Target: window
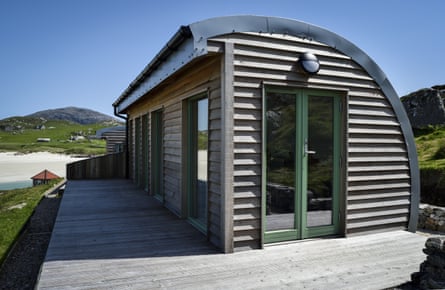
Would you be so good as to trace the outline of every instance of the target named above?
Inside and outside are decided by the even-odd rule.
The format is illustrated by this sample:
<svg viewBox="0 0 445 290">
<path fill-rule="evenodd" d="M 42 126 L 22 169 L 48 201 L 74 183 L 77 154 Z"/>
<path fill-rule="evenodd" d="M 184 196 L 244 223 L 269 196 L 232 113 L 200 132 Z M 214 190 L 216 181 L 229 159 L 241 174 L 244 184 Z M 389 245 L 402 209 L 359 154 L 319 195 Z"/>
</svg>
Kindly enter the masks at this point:
<svg viewBox="0 0 445 290">
<path fill-rule="evenodd" d="M 188 217 L 192 224 L 202 231 L 206 233 L 207 223 L 207 211 L 208 179 L 207 173 L 208 169 L 208 98 L 201 95 L 188 100 L 187 125 L 187 138 L 188 180 Z"/>
</svg>

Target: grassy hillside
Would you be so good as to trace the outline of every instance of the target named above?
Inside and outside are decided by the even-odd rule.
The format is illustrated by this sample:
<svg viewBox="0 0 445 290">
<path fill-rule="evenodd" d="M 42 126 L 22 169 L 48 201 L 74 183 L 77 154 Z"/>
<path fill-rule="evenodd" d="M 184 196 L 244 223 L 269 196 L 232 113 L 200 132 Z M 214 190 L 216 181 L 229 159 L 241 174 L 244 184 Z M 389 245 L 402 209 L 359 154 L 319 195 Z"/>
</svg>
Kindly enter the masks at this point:
<svg viewBox="0 0 445 290">
<path fill-rule="evenodd" d="M 96 140 L 88 137 L 95 135 L 96 130 L 110 126 L 110 124 L 98 124 L 82 125 L 65 121 L 47 121 L 39 118 L 19 117 L 15 117 L 0 121 L 0 151 L 34 152 L 45 151 L 57 153 L 76 154 L 104 154 L 106 145 L 104 140 Z M 50 142 L 38 142 L 38 138 L 49 138 Z"/>
<path fill-rule="evenodd" d="M 414 129 L 415 138 L 419 161 L 419 166 L 422 168 L 445 168 L 445 126 L 431 126 L 421 129 Z"/>
</svg>

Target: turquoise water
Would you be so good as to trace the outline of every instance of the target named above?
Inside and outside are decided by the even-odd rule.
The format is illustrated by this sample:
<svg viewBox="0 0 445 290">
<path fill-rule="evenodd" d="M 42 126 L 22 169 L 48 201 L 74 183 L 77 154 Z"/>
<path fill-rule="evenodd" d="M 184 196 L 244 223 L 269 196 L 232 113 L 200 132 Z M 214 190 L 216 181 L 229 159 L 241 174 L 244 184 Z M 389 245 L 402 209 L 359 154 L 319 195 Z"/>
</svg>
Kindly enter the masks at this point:
<svg viewBox="0 0 445 290">
<path fill-rule="evenodd" d="M 8 182 L 4 182 L 0 183 L 0 190 L 7 190 L 20 188 L 31 187 L 32 185 L 32 180 L 30 179 L 31 180 L 20 181 Z"/>
</svg>

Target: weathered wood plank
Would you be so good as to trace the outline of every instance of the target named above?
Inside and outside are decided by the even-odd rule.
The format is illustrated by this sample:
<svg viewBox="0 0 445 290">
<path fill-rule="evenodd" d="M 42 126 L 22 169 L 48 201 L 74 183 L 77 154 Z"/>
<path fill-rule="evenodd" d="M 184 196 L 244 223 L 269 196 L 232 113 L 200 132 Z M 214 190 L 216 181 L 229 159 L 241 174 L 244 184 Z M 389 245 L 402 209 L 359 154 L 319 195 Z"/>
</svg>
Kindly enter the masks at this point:
<svg viewBox="0 0 445 290">
<path fill-rule="evenodd" d="M 409 280 L 411 273 L 417 271 L 425 257 L 422 250 L 426 237 L 402 231 L 389 232 L 350 238 L 323 239 L 279 245 L 271 245 L 262 250 L 249 251 L 232 254 L 219 254 L 196 229 L 163 208 L 161 204 L 127 181 L 100 180 L 96 181 L 70 181 L 67 185 L 45 261 L 43 265 L 37 289 L 201 289 L 275 289 L 280 288 L 297 289 L 301 288 L 320 289 L 383 289 L 398 285 Z M 259 219 L 248 221 L 236 221 L 234 225 L 239 233 L 235 239 L 241 244 L 257 238 L 254 225 L 259 225 Z"/>
</svg>

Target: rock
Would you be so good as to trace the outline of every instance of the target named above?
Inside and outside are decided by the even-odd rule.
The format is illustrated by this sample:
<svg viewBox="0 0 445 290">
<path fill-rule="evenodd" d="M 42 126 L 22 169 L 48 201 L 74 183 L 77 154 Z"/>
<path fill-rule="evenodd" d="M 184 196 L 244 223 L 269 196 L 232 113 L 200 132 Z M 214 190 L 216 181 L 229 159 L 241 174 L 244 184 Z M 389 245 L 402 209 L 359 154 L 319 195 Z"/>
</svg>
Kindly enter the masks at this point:
<svg viewBox="0 0 445 290">
<path fill-rule="evenodd" d="M 445 289 L 445 237 L 441 236 L 436 237 L 432 237 L 427 240 L 425 244 L 425 248 L 423 250 L 427 255 L 426 260 L 421 264 L 419 268 L 419 272 L 413 273 L 411 276 L 412 283 L 418 288 L 415 289 Z"/>
<path fill-rule="evenodd" d="M 24 203 L 20 203 L 20 204 L 15 205 L 8 208 L 8 210 L 19 209 L 25 208 L 24 207 L 28 204 Z"/>
<path fill-rule="evenodd" d="M 430 239 L 429 237 L 425 244 L 426 248 L 436 250 L 443 252 L 444 251 L 444 247 L 445 237 L 431 237 Z"/>
<path fill-rule="evenodd" d="M 436 219 L 435 221 L 434 216 L 429 216 L 431 217 L 427 217 L 425 221 L 425 228 L 431 230 L 436 231 L 437 226 L 436 223 Z"/>
<path fill-rule="evenodd" d="M 428 205 L 419 209 L 418 225 L 418 229 L 424 229 L 432 231 L 445 232 L 445 208 L 441 207 Z"/>
<path fill-rule="evenodd" d="M 427 261 L 430 265 L 434 267 L 445 268 L 445 259 L 443 259 L 443 257 L 439 255 L 436 255 L 432 254 L 427 257 Z"/>
<path fill-rule="evenodd" d="M 401 98 L 403 104 L 410 120 L 412 127 L 417 128 L 421 128 L 430 125 L 440 125 L 445 124 L 445 108 L 444 104 L 445 92 L 445 86 L 435 86 L 433 87 L 419 90 Z"/>
<path fill-rule="evenodd" d="M 437 231 L 441 232 L 445 232 L 445 223 L 444 221 L 440 221 L 438 225 L 437 226 Z"/>
<path fill-rule="evenodd" d="M 445 289 L 445 281 L 436 281 L 435 279 L 431 278 L 429 278 L 428 281 L 428 285 L 430 288 L 431 289 Z"/>
</svg>

